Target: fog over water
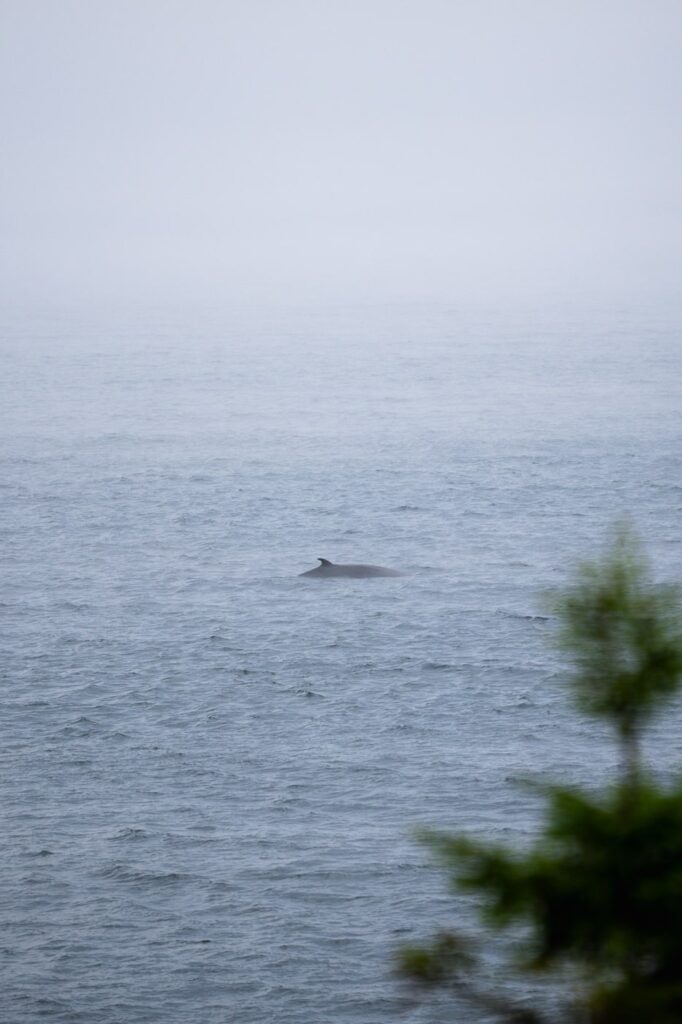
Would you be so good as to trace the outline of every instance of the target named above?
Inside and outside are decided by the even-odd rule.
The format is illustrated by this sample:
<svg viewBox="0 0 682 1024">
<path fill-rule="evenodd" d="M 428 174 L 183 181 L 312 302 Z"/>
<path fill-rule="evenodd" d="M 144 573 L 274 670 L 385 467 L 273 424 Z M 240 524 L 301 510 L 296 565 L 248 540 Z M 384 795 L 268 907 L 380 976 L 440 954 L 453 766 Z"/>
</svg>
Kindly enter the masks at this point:
<svg viewBox="0 0 682 1024">
<path fill-rule="evenodd" d="M 571 711 L 544 594 L 564 583 L 571 564 L 599 550 L 613 523 L 628 515 L 642 534 L 658 577 L 678 582 L 682 573 L 682 319 L 680 305 L 680 5 L 676 3 L 384 2 L 3 2 L 0 41 L 2 296 L 0 307 L 0 754 L 2 765 L 0 987 L 11 1024 L 301 1024 L 489 1024 L 448 1000 L 408 1001 L 389 970 L 396 947 L 444 927 L 476 927 L 467 903 L 452 899 L 411 829 L 432 824 L 522 845 L 536 829 L 539 805 L 519 777 L 602 784 L 615 768 L 610 736 Z M 679 767 L 682 708 L 677 702 L 655 723 L 645 749 L 651 769 L 664 774 Z M 395 567 L 403 577 L 314 581 L 298 577 L 320 558 Z M 507 979 L 491 966 L 493 988 Z"/>
</svg>

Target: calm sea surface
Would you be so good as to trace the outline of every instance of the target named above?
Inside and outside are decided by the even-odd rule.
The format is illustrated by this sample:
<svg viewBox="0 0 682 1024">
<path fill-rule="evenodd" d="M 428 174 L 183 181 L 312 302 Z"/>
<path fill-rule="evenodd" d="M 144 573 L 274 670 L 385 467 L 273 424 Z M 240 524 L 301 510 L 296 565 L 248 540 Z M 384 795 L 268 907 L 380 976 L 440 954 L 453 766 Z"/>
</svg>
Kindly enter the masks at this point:
<svg viewBox="0 0 682 1024">
<path fill-rule="evenodd" d="M 579 720 L 569 708 L 543 594 L 562 583 L 571 564 L 600 550 L 614 520 L 631 515 L 662 579 L 682 577 L 682 339 L 672 320 L 648 314 L 464 313 L 455 309 L 351 309 L 186 314 L 5 315 L 0 353 L 1 485 L 2 864 L 1 1016 L 11 1024 L 227 1024 L 380 1024 L 484 1020 L 440 1002 L 412 1003 L 391 975 L 391 955 L 399 944 L 472 921 L 412 834 L 416 825 L 447 826 L 507 842 L 527 842 L 538 820 L 539 804 L 517 780 L 529 776 L 598 784 L 614 767 L 614 751 L 604 728 Z M 297 578 L 321 556 L 337 561 L 368 561 L 405 569 L 405 578 L 316 582 Z M 677 705 L 654 727 L 649 756 L 661 771 L 681 763 L 682 712 Z"/>
</svg>

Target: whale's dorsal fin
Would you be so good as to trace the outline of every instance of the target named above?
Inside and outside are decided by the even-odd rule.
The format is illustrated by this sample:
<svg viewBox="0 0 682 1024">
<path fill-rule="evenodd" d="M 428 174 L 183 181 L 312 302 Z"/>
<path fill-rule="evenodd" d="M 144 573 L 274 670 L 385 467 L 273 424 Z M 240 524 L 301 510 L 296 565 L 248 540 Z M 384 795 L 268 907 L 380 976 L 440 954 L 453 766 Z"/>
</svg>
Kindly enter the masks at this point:
<svg viewBox="0 0 682 1024">
<path fill-rule="evenodd" d="M 318 561 L 324 566 L 331 566 L 333 563 L 328 560 L 324 558 L 318 558 Z"/>
</svg>

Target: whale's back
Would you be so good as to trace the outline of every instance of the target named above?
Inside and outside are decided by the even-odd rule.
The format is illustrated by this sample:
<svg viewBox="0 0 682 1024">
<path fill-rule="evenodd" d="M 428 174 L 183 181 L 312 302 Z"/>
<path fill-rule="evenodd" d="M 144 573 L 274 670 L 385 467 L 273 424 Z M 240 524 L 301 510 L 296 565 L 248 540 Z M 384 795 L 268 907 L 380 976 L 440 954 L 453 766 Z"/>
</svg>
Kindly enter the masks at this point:
<svg viewBox="0 0 682 1024">
<path fill-rule="evenodd" d="M 399 571 L 381 566 L 361 563 L 351 564 L 336 564 L 324 559 L 318 559 L 322 563 L 317 567 L 300 574 L 304 577 L 325 578 L 343 578 L 396 577 L 403 575 Z"/>
</svg>

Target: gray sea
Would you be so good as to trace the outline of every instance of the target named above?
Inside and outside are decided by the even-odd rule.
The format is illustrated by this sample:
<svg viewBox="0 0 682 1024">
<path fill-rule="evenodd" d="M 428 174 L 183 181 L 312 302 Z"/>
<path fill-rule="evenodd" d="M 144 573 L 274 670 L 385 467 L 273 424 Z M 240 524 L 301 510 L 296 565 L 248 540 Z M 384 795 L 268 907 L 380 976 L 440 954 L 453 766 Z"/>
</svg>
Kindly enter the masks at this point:
<svg viewBox="0 0 682 1024">
<path fill-rule="evenodd" d="M 470 907 L 452 894 L 413 830 L 429 824 L 517 845 L 530 841 L 542 810 L 538 797 L 520 783 L 527 777 L 599 785 L 614 771 L 615 751 L 606 728 L 579 718 L 571 708 L 545 595 L 565 582 L 571 565 L 602 550 L 613 524 L 628 515 L 644 540 L 657 575 L 671 581 L 682 576 L 682 342 L 678 319 L 651 311 L 340 307 L 5 313 L 0 354 L 2 440 L 0 526 L 2 541 L 2 829 L 1 1016 L 9 1024 L 262 1024 L 384 1024 L 484 1020 L 444 998 L 415 999 L 391 974 L 395 948 L 445 927 L 477 929 Z M 298 577 L 321 556 L 339 562 L 367 561 L 405 570 L 402 578 L 314 581 Z M 682 709 L 676 704 L 653 728 L 648 749 L 653 768 L 666 773 L 681 764 Z M 491 986 L 504 985 L 503 973 L 490 969 Z"/>
</svg>

